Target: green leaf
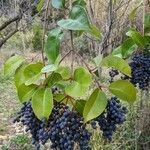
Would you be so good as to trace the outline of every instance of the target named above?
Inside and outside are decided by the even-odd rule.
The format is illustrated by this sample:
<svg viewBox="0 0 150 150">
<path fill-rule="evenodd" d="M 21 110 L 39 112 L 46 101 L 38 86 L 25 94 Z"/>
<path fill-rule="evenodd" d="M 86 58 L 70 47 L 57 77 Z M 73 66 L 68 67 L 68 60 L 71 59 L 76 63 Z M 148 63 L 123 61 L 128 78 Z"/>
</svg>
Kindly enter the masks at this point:
<svg viewBox="0 0 150 150">
<path fill-rule="evenodd" d="M 124 60 L 118 57 L 110 55 L 110 56 L 105 57 L 102 61 L 101 65 L 102 65 L 106 67 L 111 67 L 118 70 L 124 74 L 128 76 L 131 76 L 131 69 L 128 63 Z"/>
<path fill-rule="evenodd" d="M 45 0 L 40 0 L 37 6 L 37 11 L 40 12 L 44 4 Z"/>
<path fill-rule="evenodd" d="M 121 58 L 126 58 L 130 56 L 131 56 L 132 53 L 137 49 L 137 45 L 135 44 L 131 38 L 128 38 L 128 39 L 124 41 L 121 45 L 122 46 L 120 46 L 113 50 L 112 54 L 113 56 L 117 56 Z"/>
<path fill-rule="evenodd" d="M 41 88 L 37 90 L 34 94 L 32 98 L 32 107 L 35 114 L 40 120 L 44 118 L 45 118 L 49 119 L 49 117 L 52 111 L 53 107 L 53 95 L 51 89 L 49 88 L 43 89 L 45 88 Z"/>
<path fill-rule="evenodd" d="M 88 31 L 86 32 L 88 33 L 92 36 L 98 40 L 100 40 L 102 36 L 102 34 L 98 28 L 94 25 L 91 25 L 90 28 L 92 28 Z"/>
<path fill-rule="evenodd" d="M 59 56 L 60 42 L 60 38 L 62 34 L 62 30 L 61 32 L 60 28 L 56 28 L 56 29 L 51 30 L 49 33 L 47 40 L 45 44 L 45 48 L 44 48 L 49 61 L 51 64 L 55 64 L 55 62 Z"/>
<path fill-rule="evenodd" d="M 145 14 L 144 19 L 144 30 L 145 34 L 148 33 L 150 33 L 150 12 L 149 12 Z"/>
<path fill-rule="evenodd" d="M 82 85 L 75 81 L 71 83 L 67 86 L 66 85 L 65 92 L 66 94 L 72 97 L 77 98 L 85 95 L 87 90 L 89 89 L 85 86 L 83 85 Z"/>
<path fill-rule="evenodd" d="M 65 5 L 65 0 L 52 0 L 52 6 L 57 9 L 60 9 L 64 7 Z"/>
<path fill-rule="evenodd" d="M 99 56 L 96 56 L 93 60 L 97 68 L 98 67 L 99 67 L 101 63 L 103 56 L 101 55 L 97 55 Z"/>
<path fill-rule="evenodd" d="M 23 57 L 18 55 L 16 55 L 12 57 L 7 60 L 4 65 L 4 75 L 7 76 L 14 75 L 15 72 L 18 67 L 25 61 Z"/>
<path fill-rule="evenodd" d="M 137 91 L 133 84 L 132 85 L 129 81 L 123 80 L 119 80 L 117 81 L 116 81 L 110 84 L 109 89 L 110 92 L 119 98 L 130 103 L 133 103 L 136 99 L 136 95 Z"/>
<path fill-rule="evenodd" d="M 150 47 L 150 36 L 144 36 L 145 45 L 149 45 Z"/>
<path fill-rule="evenodd" d="M 58 68 L 55 72 L 59 73 L 62 77 L 65 81 L 66 80 L 70 78 L 71 76 L 71 71 L 69 67 L 65 66 L 65 67 L 62 66 Z"/>
<path fill-rule="evenodd" d="M 85 100 L 77 100 L 75 106 L 76 111 L 80 113 L 80 115 L 83 115 L 83 113 L 86 102 Z"/>
<path fill-rule="evenodd" d="M 72 18 L 68 19 L 63 19 L 59 21 L 58 22 L 57 24 L 61 27 L 65 29 L 72 30 L 76 30 L 80 31 L 81 30 L 85 31 L 86 30 L 90 30 L 90 24 L 87 13 L 86 12 L 84 8 L 78 5 L 77 5 L 73 7 L 71 11 L 70 16 Z"/>
<path fill-rule="evenodd" d="M 136 31 L 132 30 L 130 30 L 125 34 L 130 37 L 131 37 L 136 44 L 140 47 L 144 47 L 145 44 L 144 39 L 140 33 Z"/>
<path fill-rule="evenodd" d="M 66 94 L 76 98 L 77 97 L 83 96 L 87 93 L 86 92 L 88 89 L 92 81 L 92 77 L 90 73 L 86 69 L 82 67 L 78 67 L 74 72 L 74 81 L 68 85 L 66 86 L 65 90 Z"/>
<path fill-rule="evenodd" d="M 79 5 L 85 8 L 86 6 L 86 2 L 83 0 L 75 0 L 72 4 L 73 6 L 78 5 Z"/>
<path fill-rule="evenodd" d="M 41 75 L 41 69 L 43 68 L 43 64 L 39 62 L 38 63 L 30 64 L 25 67 L 24 71 L 24 75 L 26 80 L 25 84 L 28 85 L 32 84 L 36 84 L 39 79 L 40 79 Z"/>
<path fill-rule="evenodd" d="M 57 66 L 53 64 L 49 64 L 51 65 L 44 66 L 41 71 L 43 73 L 49 73 L 57 70 Z"/>
<path fill-rule="evenodd" d="M 75 30 L 76 32 L 76 30 L 80 31 L 89 30 L 89 26 L 85 25 L 81 22 L 77 20 L 69 19 L 65 19 L 67 20 L 63 19 L 59 21 L 58 22 L 57 24 L 61 27 L 68 30 Z"/>
<path fill-rule="evenodd" d="M 24 74 L 24 70 L 26 66 L 27 65 L 23 65 L 19 67 L 16 71 L 14 77 L 15 84 L 17 88 L 22 84 L 25 83 L 26 80 Z"/>
<path fill-rule="evenodd" d="M 50 87 L 54 86 L 57 82 L 61 81 L 62 79 L 61 75 L 58 73 L 52 73 L 52 75 L 51 73 L 45 81 L 44 84 L 48 85 Z"/>
<path fill-rule="evenodd" d="M 29 101 L 30 101 L 30 100 L 32 96 L 36 90 L 37 86 L 36 88 L 36 85 L 32 85 L 26 86 L 25 84 L 21 84 L 17 89 L 18 97 L 21 103 L 23 103 Z"/>
<path fill-rule="evenodd" d="M 86 103 L 86 104 L 84 108 L 83 117 L 84 117 L 84 121 L 87 122 L 99 116 L 105 109 L 107 105 L 107 98 L 105 94 L 105 93 L 98 89 L 96 89 L 91 95 L 89 99 Z"/>
</svg>

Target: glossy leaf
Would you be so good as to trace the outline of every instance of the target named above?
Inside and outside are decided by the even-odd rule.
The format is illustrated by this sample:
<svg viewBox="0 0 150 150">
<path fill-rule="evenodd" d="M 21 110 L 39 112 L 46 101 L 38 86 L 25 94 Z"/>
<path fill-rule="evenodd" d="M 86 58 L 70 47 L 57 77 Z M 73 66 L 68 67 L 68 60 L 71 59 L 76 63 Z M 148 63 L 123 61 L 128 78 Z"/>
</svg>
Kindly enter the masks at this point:
<svg viewBox="0 0 150 150">
<path fill-rule="evenodd" d="M 144 44 L 144 39 L 140 33 L 136 31 L 132 30 L 130 30 L 125 34 L 130 37 L 131 37 L 136 44 L 141 47 L 144 47 L 145 43 Z"/>
<path fill-rule="evenodd" d="M 65 66 L 65 67 L 62 66 L 60 67 L 55 71 L 60 74 L 64 80 L 66 80 L 70 78 L 71 76 L 71 71 L 69 67 Z"/>
<path fill-rule="evenodd" d="M 65 0 L 52 0 L 52 6 L 57 9 L 60 9 L 64 7 L 65 5 Z"/>
<path fill-rule="evenodd" d="M 25 83 L 26 80 L 24 74 L 24 70 L 26 66 L 27 65 L 23 65 L 19 67 L 16 71 L 14 77 L 15 84 L 17 88 L 22 84 Z"/>
<path fill-rule="evenodd" d="M 88 89 L 87 86 L 82 85 L 75 81 L 71 83 L 65 88 L 65 90 L 66 94 L 72 97 L 77 98 L 85 95 Z"/>
<path fill-rule="evenodd" d="M 36 90 L 37 87 L 35 85 L 31 85 L 27 86 L 25 84 L 21 84 L 17 89 L 18 97 L 21 103 L 23 103 L 29 101 L 30 101 L 31 98 Z"/>
<path fill-rule="evenodd" d="M 90 30 L 90 23 L 86 12 L 84 8 L 78 5 L 77 5 L 73 7 L 71 12 L 70 15 L 70 19 L 63 19 L 59 21 L 58 20 L 58 25 L 63 28 L 65 29 L 72 30 L 76 30 L 80 31 L 81 30 L 85 31 L 86 30 Z"/>
<path fill-rule="evenodd" d="M 49 88 L 43 89 L 45 88 L 41 88 L 37 90 L 34 94 L 32 98 L 32 107 L 35 114 L 40 120 L 44 118 L 45 118 L 49 119 L 49 117 L 52 111 L 53 107 L 53 95 L 51 89 Z"/>
<path fill-rule="evenodd" d="M 92 77 L 88 70 L 82 67 L 78 67 L 74 72 L 74 80 L 78 82 L 79 84 L 84 85 L 88 87 L 91 83 L 92 81 Z"/>
<path fill-rule="evenodd" d="M 110 84 L 109 89 L 110 92 L 116 96 L 124 101 L 126 101 L 130 103 L 133 103 L 136 99 L 136 95 L 137 91 L 133 84 L 132 85 L 129 81 L 123 80 L 119 80 L 117 81 L 116 81 Z"/>
<path fill-rule="evenodd" d="M 44 73 L 49 73 L 57 70 L 57 66 L 55 64 L 51 64 L 49 65 L 48 65 L 42 68 L 41 72 Z"/>
<path fill-rule="evenodd" d="M 43 64 L 38 62 L 39 63 L 30 64 L 27 66 L 26 67 L 24 70 L 24 75 L 26 80 L 25 84 L 27 85 L 34 84 L 40 79 L 41 73 L 41 69 L 43 68 Z"/>
<path fill-rule="evenodd" d="M 48 85 L 50 87 L 54 86 L 56 83 L 62 80 L 62 76 L 58 73 L 52 73 L 52 75 L 51 73 L 45 81 L 44 84 Z"/>
<path fill-rule="evenodd" d="M 45 48 L 44 48 L 48 59 L 51 64 L 55 64 L 55 62 L 59 56 L 60 42 L 60 38 L 62 34 L 62 30 L 61 32 L 60 28 L 56 28 L 56 29 L 51 30 L 51 33 L 50 31 L 47 39 L 47 40 L 45 44 Z"/>
<path fill-rule="evenodd" d="M 14 75 L 15 72 L 18 67 L 22 65 L 21 64 L 25 61 L 23 57 L 18 55 L 14 55 L 16 56 L 11 57 L 5 62 L 4 67 L 4 75 L 8 76 L 13 75 Z"/>
<path fill-rule="evenodd" d="M 69 95 L 73 97 L 78 97 L 83 96 L 87 93 L 86 92 L 88 89 L 92 81 L 92 78 L 90 73 L 84 68 L 81 67 L 77 68 L 74 72 L 74 81 L 70 83 L 70 84 L 66 86 L 65 91 L 67 95 Z"/>
<path fill-rule="evenodd" d="M 105 93 L 98 89 L 96 89 L 91 95 L 89 99 L 86 103 L 86 104 L 84 108 L 83 117 L 84 117 L 84 121 L 87 122 L 99 116 L 105 109 L 107 105 L 107 98 L 105 94 Z"/>
<path fill-rule="evenodd" d="M 77 100 L 75 106 L 76 111 L 80 113 L 80 115 L 84 116 L 83 115 L 83 113 L 86 102 L 85 100 Z"/>
<path fill-rule="evenodd" d="M 111 67 L 118 70 L 124 74 L 128 76 L 131 76 L 131 69 L 128 63 L 124 60 L 118 57 L 110 55 L 111 56 L 108 56 L 103 59 L 101 64 L 106 67 Z"/>
<path fill-rule="evenodd" d="M 122 46 L 120 46 L 117 48 L 113 50 L 112 54 L 113 56 L 117 56 L 121 58 L 126 58 L 130 56 L 131 56 L 132 53 L 137 49 L 137 45 L 135 44 L 131 38 L 128 38 L 128 39 L 124 41 L 121 45 Z"/>
</svg>

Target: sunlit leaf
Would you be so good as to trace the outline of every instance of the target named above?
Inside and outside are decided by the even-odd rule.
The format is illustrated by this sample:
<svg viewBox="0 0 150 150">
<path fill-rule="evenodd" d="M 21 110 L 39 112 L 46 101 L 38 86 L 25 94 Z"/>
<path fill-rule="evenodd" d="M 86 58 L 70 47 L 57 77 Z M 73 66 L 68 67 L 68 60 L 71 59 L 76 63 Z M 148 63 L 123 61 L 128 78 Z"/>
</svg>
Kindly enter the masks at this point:
<svg viewBox="0 0 150 150">
<path fill-rule="evenodd" d="M 21 103 L 23 103 L 31 100 L 31 98 L 33 95 L 37 88 L 37 86 L 36 85 L 32 85 L 26 86 L 25 84 L 21 84 L 17 89 L 18 97 Z"/>
<path fill-rule="evenodd" d="M 109 89 L 110 92 L 122 100 L 126 101 L 130 103 L 133 103 L 136 99 L 136 95 L 137 91 L 133 84 L 132 84 L 128 81 L 123 80 L 120 80 L 116 81 L 110 84 Z"/>
<path fill-rule="evenodd" d="M 35 114 L 40 120 L 44 118 L 45 118 L 49 119 L 49 117 L 52 111 L 53 107 L 53 95 L 51 89 L 49 88 L 43 89 L 45 88 L 41 88 L 37 90 L 34 94 L 32 98 L 32 107 Z"/>
<path fill-rule="evenodd" d="M 18 67 L 25 61 L 23 57 L 18 55 L 14 55 L 16 56 L 11 57 L 5 62 L 4 67 L 4 75 L 8 76 L 13 75 L 14 75 L 15 72 Z"/>
<path fill-rule="evenodd" d="M 118 70 L 124 74 L 128 76 L 131 76 L 131 69 L 128 63 L 124 60 L 118 57 L 110 55 L 110 56 L 105 57 L 102 61 L 101 65 L 107 67 L 111 67 Z"/>
<path fill-rule="evenodd" d="M 84 109 L 83 115 L 85 122 L 86 122 L 95 118 L 99 116 L 105 109 L 107 105 L 107 98 L 105 94 L 105 93 L 98 89 L 96 89 L 92 94 L 89 99 L 86 103 Z"/>
</svg>

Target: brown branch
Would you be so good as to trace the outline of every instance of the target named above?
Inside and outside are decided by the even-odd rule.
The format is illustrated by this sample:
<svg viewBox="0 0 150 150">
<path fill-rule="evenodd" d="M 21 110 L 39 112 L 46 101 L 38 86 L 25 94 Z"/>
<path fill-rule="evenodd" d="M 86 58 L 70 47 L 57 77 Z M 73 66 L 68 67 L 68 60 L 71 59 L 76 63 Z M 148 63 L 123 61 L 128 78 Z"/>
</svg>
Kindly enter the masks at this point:
<svg viewBox="0 0 150 150">
<path fill-rule="evenodd" d="M 19 31 L 17 28 L 15 30 L 8 34 L 5 38 L 0 41 L 0 47 L 2 47 L 5 42 L 6 44 L 6 41 L 10 38 L 16 33 Z"/>
<path fill-rule="evenodd" d="M 16 21 L 20 20 L 22 16 L 21 15 L 17 15 L 16 17 L 10 19 L 4 23 L 0 26 L 0 31 L 7 27 L 8 25 Z"/>
</svg>

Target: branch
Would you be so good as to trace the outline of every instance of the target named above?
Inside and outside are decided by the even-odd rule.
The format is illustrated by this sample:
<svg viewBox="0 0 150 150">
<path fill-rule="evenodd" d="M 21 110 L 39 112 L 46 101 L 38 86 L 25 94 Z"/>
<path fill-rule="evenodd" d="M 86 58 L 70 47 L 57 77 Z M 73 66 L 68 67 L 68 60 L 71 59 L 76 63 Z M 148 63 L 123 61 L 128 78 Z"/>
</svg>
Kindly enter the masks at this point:
<svg viewBox="0 0 150 150">
<path fill-rule="evenodd" d="M 0 31 L 7 27 L 7 26 L 13 22 L 20 20 L 22 16 L 21 15 L 17 15 L 16 17 L 10 19 L 0 26 Z"/>
<path fill-rule="evenodd" d="M 3 44 L 10 38 L 17 32 L 20 31 L 16 28 L 13 32 L 9 33 L 5 38 L 0 41 L 0 46 L 1 48 Z"/>
</svg>

